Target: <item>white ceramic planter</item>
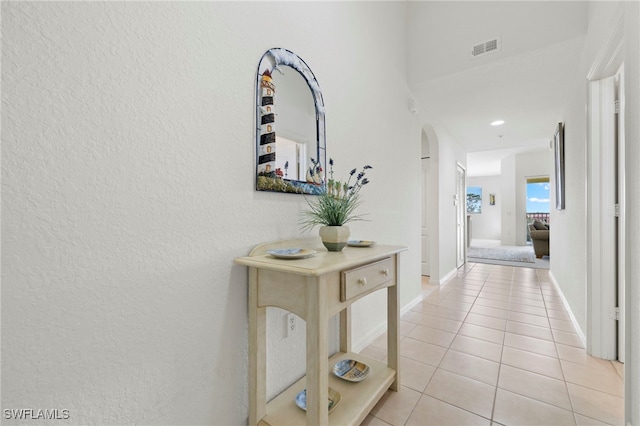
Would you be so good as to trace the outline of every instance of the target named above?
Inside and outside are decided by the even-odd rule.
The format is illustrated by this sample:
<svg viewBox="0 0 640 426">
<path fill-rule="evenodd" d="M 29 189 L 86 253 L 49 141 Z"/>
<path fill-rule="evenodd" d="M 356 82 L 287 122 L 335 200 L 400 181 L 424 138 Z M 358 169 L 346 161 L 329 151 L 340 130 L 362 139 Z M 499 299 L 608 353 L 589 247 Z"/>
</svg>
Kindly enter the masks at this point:
<svg viewBox="0 0 640 426">
<path fill-rule="evenodd" d="M 350 231 L 349 227 L 345 226 L 322 226 L 319 230 L 319 234 L 324 245 L 329 251 L 341 251 L 346 246 L 348 239 L 350 235 Z"/>
</svg>

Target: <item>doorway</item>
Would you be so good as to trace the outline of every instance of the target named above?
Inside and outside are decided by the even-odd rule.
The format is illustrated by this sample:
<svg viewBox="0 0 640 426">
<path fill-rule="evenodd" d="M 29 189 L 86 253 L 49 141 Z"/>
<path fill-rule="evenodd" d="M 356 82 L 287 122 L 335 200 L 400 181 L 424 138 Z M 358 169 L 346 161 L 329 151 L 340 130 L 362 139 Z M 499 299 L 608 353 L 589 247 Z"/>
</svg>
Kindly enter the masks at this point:
<svg viewBox="0 0 640 426">
<path fill-rule="evenodd" d="M 549 176 L 542 176 L 538 177 L 526 177 L 526 235 L 526 241 L 528 245 L 532 242 L 529 231 L 529 227 L 536 219 L 548 225 L 550 216 L 550 180 Z"/>
</svg>

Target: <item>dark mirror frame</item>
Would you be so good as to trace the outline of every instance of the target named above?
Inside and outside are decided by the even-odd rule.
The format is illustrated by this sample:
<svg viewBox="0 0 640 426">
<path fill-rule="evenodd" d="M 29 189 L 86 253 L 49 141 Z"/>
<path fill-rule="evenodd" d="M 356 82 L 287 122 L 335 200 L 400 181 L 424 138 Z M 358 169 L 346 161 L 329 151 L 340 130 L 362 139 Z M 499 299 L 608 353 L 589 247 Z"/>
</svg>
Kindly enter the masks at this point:
<svg viewBox="0 0 640 426">
<path fill-rule="evenodd" d="M 557 210 L 561 210 L 565 209 L 565 167 L 564 132 L 564 125 L 561 121 L 557 126 L 554 135 L 554 147 L 555 181 L 556 207 Z"/>
<path fill-rule="evenodd" d="M 281 192 L 316 195 L 321 193 L 325 190 L 326 150 L 325 123 L 325 113 L 323 97 L 318 83 L 313 73 L 306 63 L 296 54 L 286 49 L 280 48 L 271 48 L 264 53 L 259 63 L 256 81 L 256 190 L 263 191 Z M 265 164 L 274 162 L 277 154 L 275 147 L 275 134 L 277 130 L 277 105 L 272 92 L 270 99 L 267 91 L 270 86 L 277 94 L 277 87 L 273 89 L 273 83 L 269 77 L 283 65 L 295 69 L 305 80 L 310 90 L 315 107 L 316 123 L 316 142 L 317 152 L 309 160 L 315 166 L 307 171 L 307 181 L 291 180 L 284 178 L 281 171 L 273 170 L 264 170 Z M 267 131 L 266 126 L 272 125 L 273 131 Z M 265 71 L 269 73 L 264 79 Z"/>
</svg>

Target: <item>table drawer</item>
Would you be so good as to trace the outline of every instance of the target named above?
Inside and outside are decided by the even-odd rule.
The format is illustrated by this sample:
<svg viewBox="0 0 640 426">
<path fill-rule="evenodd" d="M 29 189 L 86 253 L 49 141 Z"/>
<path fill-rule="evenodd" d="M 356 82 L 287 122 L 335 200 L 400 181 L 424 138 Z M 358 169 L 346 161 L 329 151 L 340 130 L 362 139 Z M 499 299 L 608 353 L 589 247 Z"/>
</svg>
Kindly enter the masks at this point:
<svg viewBox="0 0 640 426">
<path fill-rule="evenodd" d="M 376 262 L 372 263 L 350 270 L 341 272 L 341 302 L 347 301 L 371 290 L 389 281 L 395 279 L 395 264 L 392 258 L 387 258 Z"/>
</svg>

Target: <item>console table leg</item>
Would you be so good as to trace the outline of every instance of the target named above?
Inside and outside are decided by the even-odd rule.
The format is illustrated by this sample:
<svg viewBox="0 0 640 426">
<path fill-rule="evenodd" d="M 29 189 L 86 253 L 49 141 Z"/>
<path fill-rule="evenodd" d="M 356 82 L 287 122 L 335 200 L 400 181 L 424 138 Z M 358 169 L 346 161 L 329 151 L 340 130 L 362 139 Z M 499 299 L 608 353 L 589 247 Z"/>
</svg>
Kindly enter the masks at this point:
<svg viewBox="0 0 640 426">
<path fill-rule="evenodd" d="M 347 306 L 345 309 L 340 312 L 340 351 L 346 353 L 351 351 L 351 306 Z"/>
<path fill-rule="evenodd" d="M 249 304 L 248 308 L 249 314 L 249 420 L 249 426 L 257 425 L 260 420 L 266 415 L 266 308 L 262 308 L 258 307 L 258 301 L 257 268 L 249 268 L 249 292 L 248 296 Z"/>
<path fill-rule="evenodd" d="M 308 293 L 306 342 L 307 374 L 306 378 L 307 386 L 307 424 L 323 426 L 328 424 L 328 344 L 327 340 L 328 334 L 328 306 L 323 277 L 314 277 L 307 280 L 307 289 Z"/>
<path fill-rule="evenodd" d="M 398 281 L 399 271 L 398 259 L 396 256 L 396 270 L 395 285 L 388 287 L 387 296 L 388 308 L 388 327 L 387 331 L 388 361 L 388 366 L 397 373 L 394 381 L 389 388 L 397 392 L 400 388 L 399 365 L 400 360 L 399 341 L 400 314 L 399 297 L 399 285 Z"/>
</svg>

